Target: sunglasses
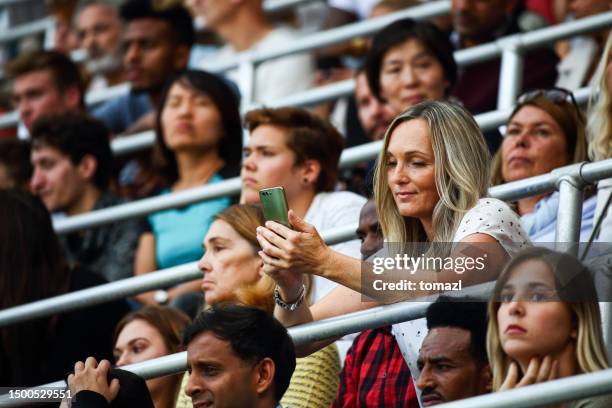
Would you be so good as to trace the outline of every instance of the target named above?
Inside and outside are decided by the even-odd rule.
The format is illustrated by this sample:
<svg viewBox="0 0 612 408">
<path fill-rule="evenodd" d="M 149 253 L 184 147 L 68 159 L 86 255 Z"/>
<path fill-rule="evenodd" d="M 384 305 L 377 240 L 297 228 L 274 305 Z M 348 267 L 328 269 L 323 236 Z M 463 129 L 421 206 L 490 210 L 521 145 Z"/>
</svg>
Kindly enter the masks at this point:
<svg viewBox="0 0 612 408">
<path fill-rule="evenodd" d="M 517 99 L 517 106 L 525 105 L 541 97 L 546 99 L 555 104 L 568 103 L 572 104 L 576 112 L 578 119 L 583 126 L 585 124 L 585 120 L 574 96 L 572 92 L 566 89 L 557 87 L 552 87 L 547 89 L 537 89 L 528 91 L 520 95 Z M 506 134 L 507 126 L 503 125 L 498 128 L 502 136 Z"/>
<path fill-rule="evenodd" d="M 556 104 L 565 103 L 571 103 L 575 109 L 579 119 L 584 125 L 584 119 L 574 96 L 572 92 L 567 89 L 556 87 L 545 89 L 537 89 L 525 92 L 517 98 L 517 104 L 520 105 L 526 104 L 538 98 L 542 97 Z"/>
</svg>

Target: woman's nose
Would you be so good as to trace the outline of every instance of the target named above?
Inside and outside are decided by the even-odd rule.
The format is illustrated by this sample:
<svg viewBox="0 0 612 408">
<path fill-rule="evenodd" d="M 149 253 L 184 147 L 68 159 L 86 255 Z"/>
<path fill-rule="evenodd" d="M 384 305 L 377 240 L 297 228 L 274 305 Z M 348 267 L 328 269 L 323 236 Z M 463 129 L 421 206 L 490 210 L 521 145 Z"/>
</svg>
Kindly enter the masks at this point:
<svg viewBox="0 0 612 408">
<path fill-rule="evenodd" d="M 116 366 L 119 367 L 129 364 L 129 360 L 127 350 L 125 353 L 124 351 L 116 361 Z"/>
<path fill-rule="evenodd" d="M 524 313 L 524 306 L 522 301 L 518 300 L 519 301 L 515 300 L 511 302 L 510 302 L 508 306 L 508 313 L 512 316 L 522 316 Z"/>
<path fill-rule="evenodd" d="M 212 270 L 211 269 L 210 263 L 207 258 L 207 252 L 205 252 L 203 256 L 199 260 L 197 265 L 200 271 L 204 273 L 208 273 Z"/>
<path fill-rule="evenodd" d="M 250 171 L 254 171 L 255 169 L 255 161 L 252 154 L 246 154 L 243 159 L 242 166 L 246 169 Z"/>
</svg>

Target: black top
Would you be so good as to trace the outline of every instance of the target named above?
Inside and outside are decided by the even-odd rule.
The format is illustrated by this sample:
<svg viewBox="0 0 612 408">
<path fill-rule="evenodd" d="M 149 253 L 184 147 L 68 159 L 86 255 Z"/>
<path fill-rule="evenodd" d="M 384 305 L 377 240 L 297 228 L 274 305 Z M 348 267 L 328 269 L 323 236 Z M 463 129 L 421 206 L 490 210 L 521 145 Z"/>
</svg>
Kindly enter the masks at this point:
<svg viewBox="0 0 612 408">
<path fill-rule="evenodd" d="M 21 335 L 30 337 L 26 339 L 17 338 L 17 349 L 6 350 L 0 342 L 0 386 L 34 386 L 64 379 L 67 373 L 73 370 L 75 362 L 84 360 L 89 356 L 94 356 L 97 360 L 106 359 L 112 362 L 112 339 L 115 327 L 120 320 L 130 309 L 124 299 L 72 311 L 45 319 L 14 325 Z M 102 277 L 82 269 L 75 269 L 72 274 L 69 293 L 107 283 Z M 11 367 L 24 367 L 28 367 L 23 379 L 16 381 L 15 374 Z M 29 345 L 18 351 L 19 345 Z M 51 326 L 50 330 L 43 329 Z"/>
</svg>

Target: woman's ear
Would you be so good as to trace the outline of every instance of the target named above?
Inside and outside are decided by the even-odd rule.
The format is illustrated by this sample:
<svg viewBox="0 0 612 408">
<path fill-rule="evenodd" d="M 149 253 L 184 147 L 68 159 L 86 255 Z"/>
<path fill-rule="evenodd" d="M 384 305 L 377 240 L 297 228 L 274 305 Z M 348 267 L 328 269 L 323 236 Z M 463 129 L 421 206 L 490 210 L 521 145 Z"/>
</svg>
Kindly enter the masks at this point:
<svg viewBox="0 0 612 408">
<path fill-rule="evenodd" d="M 574 339 L 572 340 L 577 340 L 578 334 L 578 330 L 575 326 L 570 333 L 570 338 Z"/>
<path fill-rule="evenodd" d="M 265 276 L 264 269 L 264 263 L 262 258 L 258 256 L 259 257 L 258 272 L 259 276 L 261 277 Z"/>
<path fill-rule="evenodd" d="M 573 312 L 572 315 L 572 329 L 570 333 L 570 338 L 574 340 L 577 340 L 578 334 L 578 319 L 575 312 Z"/>
<path fill-rule="evenodd" d="M 321 165 L 319 161 L 315 160 L 307 160 L 302 163 L 301 180 L 306 184 L 315 184 L 321 172 Z"/>
</svg>

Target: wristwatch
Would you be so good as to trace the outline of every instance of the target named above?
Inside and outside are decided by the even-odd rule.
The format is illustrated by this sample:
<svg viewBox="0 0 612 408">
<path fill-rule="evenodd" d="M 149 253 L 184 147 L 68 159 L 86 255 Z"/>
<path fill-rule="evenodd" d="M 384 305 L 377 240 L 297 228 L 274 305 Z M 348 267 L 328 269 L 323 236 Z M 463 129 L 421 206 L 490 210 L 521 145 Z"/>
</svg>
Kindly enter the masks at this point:
<svg viewBox="0 0 612 408">
<path fill-rule="evenodd" d="M 154 298 L 155 302 L 161 305 L 166 304 L 168 301 L 169 296 L 167 291 L 162 289 L 158 290 L 154 293 Z"/>
<path fill-rule="evenodd" d="M 273 297 L 276 305 L 280 306 L 282 308 L 290 311 L 294 311 L 303 301 L 305 297 L 306 288 L 304 284 L 303 284 L 298 295 L 297 299 L 292 303 L 287 303 L 281 298 L 278 285 L 275 286 Z"/>
</svg>

